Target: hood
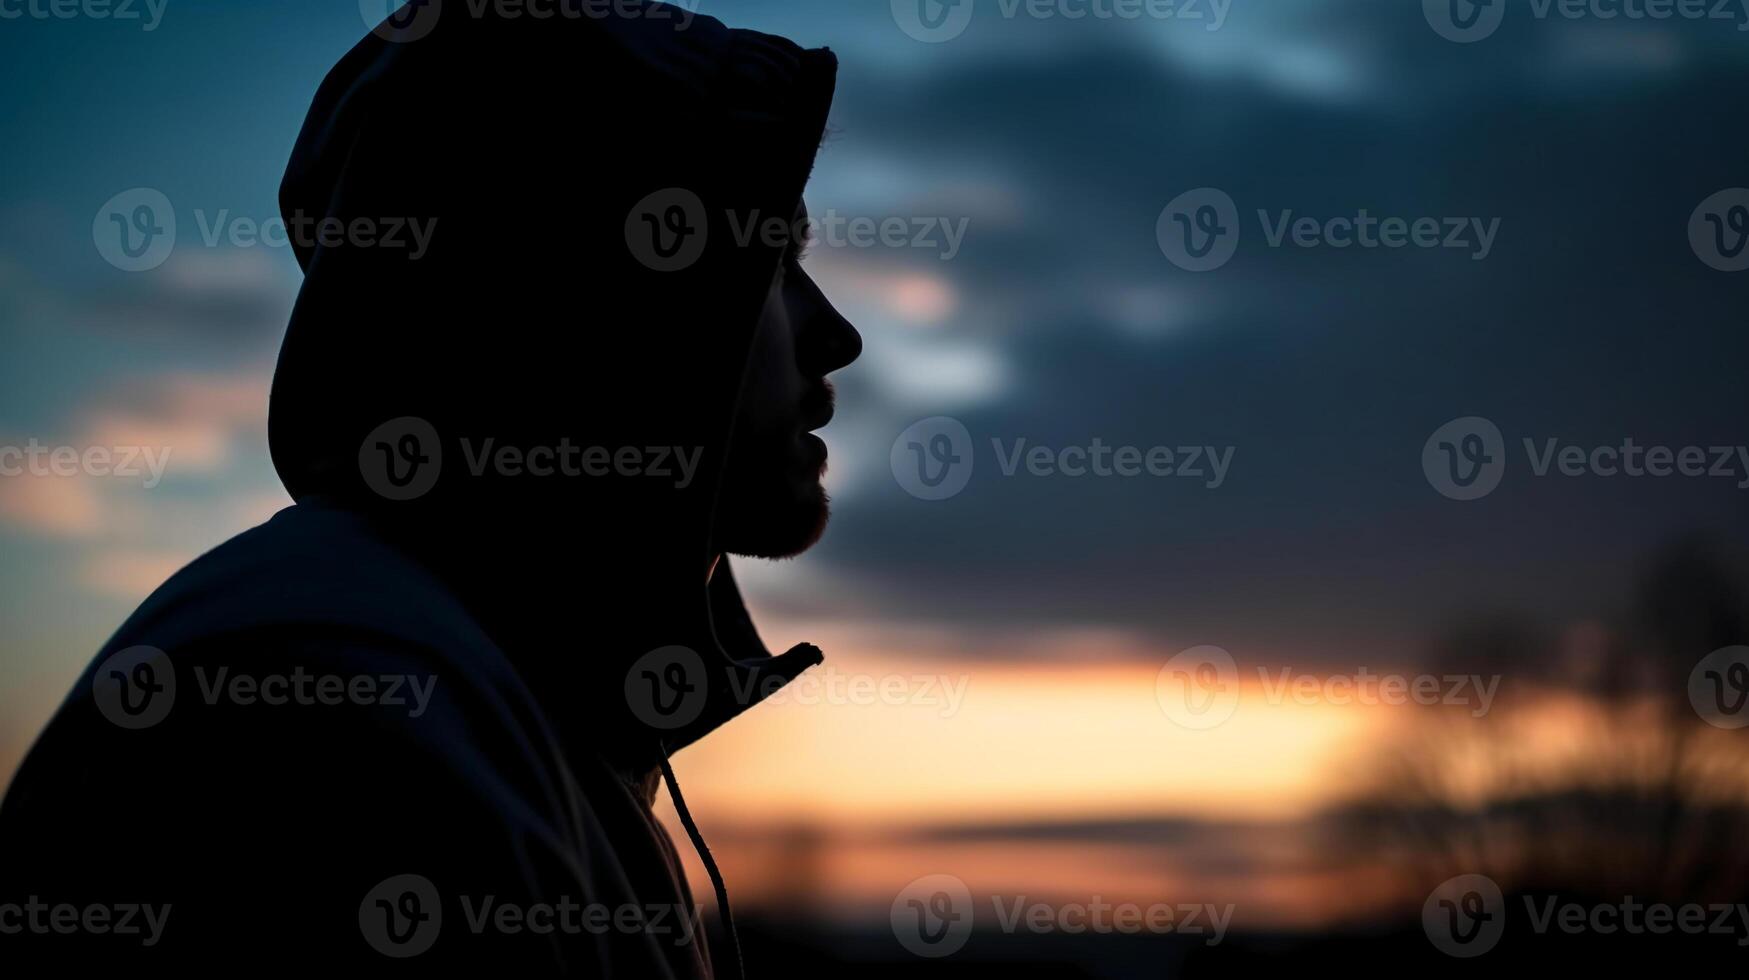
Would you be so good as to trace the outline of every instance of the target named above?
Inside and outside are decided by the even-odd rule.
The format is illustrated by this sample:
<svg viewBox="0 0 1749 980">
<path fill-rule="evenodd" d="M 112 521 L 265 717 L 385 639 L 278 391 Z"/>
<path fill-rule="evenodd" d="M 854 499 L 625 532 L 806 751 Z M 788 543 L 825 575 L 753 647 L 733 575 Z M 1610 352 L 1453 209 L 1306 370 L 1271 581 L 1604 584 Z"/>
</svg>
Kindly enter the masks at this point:
<svg viewBox="0 0 1749 980">
<path fill-rule="evenodd" d="M 808 645 L 772 659 L 748 621 L 726 561 L 706 586 L 713 515 L 750 342 L 785 243 L 745 232 L 749 221 L 790 220 L 823 134 L 837 67 L 833 55 L 655 3 L 555 2 L 561 17 L 505 16 L 493 6 L 418 0 L 350 51 L 320 87 L 282 183 L 281 204 L 305 277 L 274 375 L 269 422 L 273 463 L 294 499 L 359 510 L 440 575 L 518 667 L 561 732 L 641 766 L 692 741 L 821 657 Z M 673 645 L 699 657 L 709 704 L 689 722 L 671 724 L 628 706 L 627 669 L 650 651 Z"/>
</svg>

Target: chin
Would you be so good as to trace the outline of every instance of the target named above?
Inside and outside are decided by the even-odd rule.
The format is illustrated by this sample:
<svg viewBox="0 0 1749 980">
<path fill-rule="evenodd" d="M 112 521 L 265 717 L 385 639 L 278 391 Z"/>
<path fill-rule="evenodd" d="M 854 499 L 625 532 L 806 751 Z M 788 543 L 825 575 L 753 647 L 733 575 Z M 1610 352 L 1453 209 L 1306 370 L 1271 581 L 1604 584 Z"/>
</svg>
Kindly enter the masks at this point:
<svg viewBox="0 0 1749 980">
<path fill-rule="evenodd" d="M 738 556 L 768 559 L 782 559 L 796 557 L 813 546 L 823 534 L 830 517 L 829 498 L 816 478 L 805 487 L 790 487 L 782 491 L 759 495 L 752 506 L 742 509 L 725 534 L 725 551 Z"/>
<path fill-rule="evenodd" d="M 764 443 L 743 458 L 744 468 L 736 470 L 732 462 L 718 512 L 720 550 L 736 556 L 770 559 L 795 558 L 820 540 L 829 521 L 829 499 L 822 484 L 827 462 L 827 446 L 816 434 L 791 430 L 783 438 Z"/>
</svg>

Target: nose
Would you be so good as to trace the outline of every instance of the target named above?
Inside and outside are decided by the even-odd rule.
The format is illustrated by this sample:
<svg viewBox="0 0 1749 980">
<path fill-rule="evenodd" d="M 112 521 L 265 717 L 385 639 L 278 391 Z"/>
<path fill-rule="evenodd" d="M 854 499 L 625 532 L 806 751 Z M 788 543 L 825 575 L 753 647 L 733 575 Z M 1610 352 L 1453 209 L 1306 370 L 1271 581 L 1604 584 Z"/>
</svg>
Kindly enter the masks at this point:
<svg viewBox="0 0 1749 980">
<path fill-rule="evenodd" d="M 799 345 L 800 365 L 807 374 L 822 376 L 846 367 L 860 356 L 863 346 L 862 337 L 853 325 L 838 312 L 811 277 L 807 277 L 804 284 L 806 312 Z"/>
</svg>

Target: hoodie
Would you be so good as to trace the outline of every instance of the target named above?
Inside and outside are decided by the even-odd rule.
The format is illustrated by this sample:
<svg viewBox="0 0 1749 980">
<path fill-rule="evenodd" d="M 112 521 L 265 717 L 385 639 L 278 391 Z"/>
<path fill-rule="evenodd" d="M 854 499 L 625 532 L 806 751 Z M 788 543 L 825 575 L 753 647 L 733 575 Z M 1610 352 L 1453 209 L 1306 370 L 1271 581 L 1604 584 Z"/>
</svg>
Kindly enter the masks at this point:
<svg viewBox="0 0 1749 980">
<path fill-rule="evenodd" d="M 280 200 L 305 277 L 273 378 L 269 434 L 274 465 L 296 504 L 195 561 L 150 596 L 98 653 L 21 766 L 0 809 L 0 902 L 41 908 L 44 923 L 0 942 L 64 963 L 125 963 L 275 973 L 354 964 L 378 973 L 481 969 L 514 976 L 710 977 L 713 965 L 675 848 L 650 809 L 659 772 L 716 879 L 666 760 L 821 659 L 806 643 L 773 657 L 753 629 L 725 558 L 710 576 L 712 521 L 752 335 L 785 243 L 744 229 L 794 212 L 823 134 L 837 66 L 831 54 L 650 3 L 555 2 L 566 15 L 534 18 L 495 5 L 418 0 L 351 49 L 320 86 L 284 178 Z M 425 228 L 418 250 L 395 246 L 382 231 Z M 731 923 L 717 961 L 740 970 Z M 78 909 L 75 929 L 57 930 L 55 907 Z"/>
</svg>

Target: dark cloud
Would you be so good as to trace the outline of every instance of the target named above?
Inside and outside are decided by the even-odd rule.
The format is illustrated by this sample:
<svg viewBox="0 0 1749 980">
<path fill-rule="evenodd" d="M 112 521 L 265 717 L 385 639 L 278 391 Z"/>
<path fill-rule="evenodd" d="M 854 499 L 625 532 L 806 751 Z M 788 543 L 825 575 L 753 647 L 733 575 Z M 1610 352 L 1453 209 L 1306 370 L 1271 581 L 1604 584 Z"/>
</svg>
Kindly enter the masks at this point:
<svg viewBox="0 0 1749 980">
<path fill-rule="evenodd" d="M 1517 23 L 1482 46 L 1455 46 L 1432 36 L 1415 5 L 1340 6 L 1312 33 L 1353 54 L 1373 90 L 1349 98 L 1316 98 L 1250 77 L 1211 76 L 1139 44 L 1100 39 L 1039 59 L 945 61 L 852 84 L 840 110 L 844 152 L 878 153 L 909 162 L 921 174 L 965 160 L 989 160 L 989 178 L 1020 189 L 1022 220 L 974 225 L 954 263 L 907 258 L 956 282 L 969 320 L 1000 309 L 998 328 L 981 332 L 1016 371 L 1002 399 L 955 412 L 978 440 L 978 470 L 966 492 L 946 503 L 915 501 L 884 477 L 887 443 L 848 447 L 878 459 L 881 488 L 844 505 L 822 554 L 883 595 L 893 614 L 963 622 L 1110 623 L 1216 643 L 1224 635 L 1325 650 L 1414 642 L 1453 609 L 1494 604 L 1558 621 L 1608 612 L 1644 552 L 1689 528 L 1741 541 L 1746 499 L 1733 480 L 1531 479 L 1519 453 L 1506 486 L 1486 501 L 1460 505 L 1434 494 L 1419 470 L 1421 445 L 1439 424 L 1468 413 L 1494 418 L 1509 440 L 1696 445 L 1745 443 L 1737 381 L 1749 341 L 1738 322 L 1743 283 L 1700 264 L 1685 238 L 1688 215 L 1712 191 L 1743 184 L 1749 137 L 1725 121 L 1744 115 L 1748 64 L 1717 59 L 1717 25 L 1669 28 L 1688 56 L 1615 75 L 1581 58 L 1563 72 L 1550 53 L 1584 45 L 1588 24 Z M 1232 477 L 1217 491 L 1181 481 L 1000 477 L 989 449 L 994 435 L 1041 444 L 1235 445 Z M 1267 248 L 1255 211 L 1324 217 L 1343 215 L 1498 219 L 1498 239 L 1483 262 L 1453 251 Z M 1208 184 L 1238 201 L 1246 237 L 1230 266 L 1201 276 L 1171 267 L 1153 240 L 1156 215 L 1176 193 Z M 1160 288 L 1161 302 L 1185 301 L 1182 329 L 1148 340 L 1116 331 L 1095 300 L 1114 283 Z M 877 393 L 852 375 L 844 383 L 846 407 Z"/>
</svg>

